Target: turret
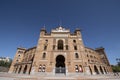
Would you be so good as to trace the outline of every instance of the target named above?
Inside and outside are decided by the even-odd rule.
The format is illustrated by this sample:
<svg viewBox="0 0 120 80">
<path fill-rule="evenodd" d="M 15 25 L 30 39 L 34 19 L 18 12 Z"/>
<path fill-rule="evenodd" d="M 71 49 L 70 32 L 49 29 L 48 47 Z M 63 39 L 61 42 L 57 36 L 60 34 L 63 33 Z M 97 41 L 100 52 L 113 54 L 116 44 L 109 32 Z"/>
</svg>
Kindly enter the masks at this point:
<svg viewBox="0 0 120 80">
<path fill-rule="evenodd" d="M 25 50 L 27 49 L 23 48 L 17 48 L 16 55 L 15 55 L 10 68 L 8 73 L 14 73 L 15 69 L 15 65 L 19 63 L 20 62 L 22 62 Z"/>
<path fill-rule="evenodd" d="M 40 32 L 40 37 L 43 37 L 45 34 L 46 33 L 48 32 L 44 29 L 46 28 L 42 28 Z"/>
<path fill-rule="evenodd" d="M 77 27 L 74 33 L 79 37 L 81 37 L 81 30 L 78 28 Z"/>
</svg>

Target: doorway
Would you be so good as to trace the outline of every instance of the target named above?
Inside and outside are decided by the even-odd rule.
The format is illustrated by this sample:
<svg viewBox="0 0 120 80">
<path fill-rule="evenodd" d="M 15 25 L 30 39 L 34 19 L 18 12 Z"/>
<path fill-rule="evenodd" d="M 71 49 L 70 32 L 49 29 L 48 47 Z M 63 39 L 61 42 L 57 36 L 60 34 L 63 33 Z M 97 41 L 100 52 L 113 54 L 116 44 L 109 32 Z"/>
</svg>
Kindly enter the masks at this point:
<svg viewBox="0 0 120 80">
<path fill-rule="evenodd" d="M 94 70 L 96 74 L 99 74 L 99 72 L 95 64 L 94 66 Z"/>
<path fill-rule="evenodd" d="M 56 63 L 55 68 L 56 66 L 55 71 L 55 73 L 64 73 L 65 74 L 66 73 L 65 62 L 65 57 L 62 55 L 58 55 L 56 58 Z"/>
</svg>

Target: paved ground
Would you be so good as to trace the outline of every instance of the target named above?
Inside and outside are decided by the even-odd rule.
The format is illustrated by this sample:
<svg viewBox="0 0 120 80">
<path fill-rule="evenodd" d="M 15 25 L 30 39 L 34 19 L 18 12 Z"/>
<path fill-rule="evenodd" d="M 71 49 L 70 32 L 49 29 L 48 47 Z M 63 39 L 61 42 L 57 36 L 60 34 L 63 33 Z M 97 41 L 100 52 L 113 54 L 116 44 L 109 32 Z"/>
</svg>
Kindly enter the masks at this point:
<svg viewBox="0 0 120 80">
<path fill-rule="evenodd" d="M 93 76 L 89 75 L 80 75 L 78 76 L 79 75 L 75 76 L 64 76 L 66 75 L 58 76 L 47 76 L 43 77 L 45 76 L 32 75 L 18 74 L 12 74 L 4 73 L 0 73 L 0 80 L 120 80 L 120 76 L 114 76 L 113 74 L 99 75 L 91 75 Z"/>
</svg>

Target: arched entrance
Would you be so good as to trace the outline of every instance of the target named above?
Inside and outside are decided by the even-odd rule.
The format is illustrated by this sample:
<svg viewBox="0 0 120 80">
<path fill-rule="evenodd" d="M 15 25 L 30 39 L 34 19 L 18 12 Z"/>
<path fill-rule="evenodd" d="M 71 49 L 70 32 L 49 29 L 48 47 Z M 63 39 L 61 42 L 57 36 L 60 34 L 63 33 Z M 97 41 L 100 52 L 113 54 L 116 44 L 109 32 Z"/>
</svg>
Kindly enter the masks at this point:
<svg viewBox="0 0 120 80">
<path fill-rule="evenodd" d="M 107 72 L 104 66 L 104 70 L 107 75 Z"/>
<path fill-rule="evenodd" d="M 100 70 L 103 75 L 104 73 L 102 67 L 100 65 Z"/>
<path fill-rule="evenodd" d="M 24 75 L 26 73 L 27 69 L 27 65 L 25 65 L 25 67 L 23 71 Z"/>
<path fill-rule="evenodd" d="M 90 66 L 89 67 L 90 73 L 92 76 L 92 70 Z"/>
<path fill-rule="evenodd" d="M 55 73 L 65 73 L 66 72 L 65 63 L 65 57 L 62 55 L 58 55 L 56 58 L 56 63 L 55 68 L 56 66 L 55 71 Z"/>
<path fill-rule="evenodd" d="M 99 72 L 95 64 L 94 69 L 95 73 L 98 74 L 99 74 Z"/>
</svg>

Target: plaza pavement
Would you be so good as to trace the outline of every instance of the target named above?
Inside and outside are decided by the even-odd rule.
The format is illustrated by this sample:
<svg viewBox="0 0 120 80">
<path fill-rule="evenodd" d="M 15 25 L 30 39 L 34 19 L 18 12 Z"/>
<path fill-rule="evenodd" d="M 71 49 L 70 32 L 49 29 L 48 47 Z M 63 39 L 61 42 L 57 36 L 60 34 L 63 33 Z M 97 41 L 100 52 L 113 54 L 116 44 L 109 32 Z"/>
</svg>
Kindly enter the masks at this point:
<svg viewBox="0 0 120 80">
<path fill-rule="evenodd" d="M 62 75 L 60 76 L 56 75 L 58 76 L 45 76 L 33 75 L 19 74 L 14 74 L 4 73 L 0 73 L 0 80 L 120 80 L 120 76 L 116 75 L 118 76 L 114 76 L 114 74 L 110 74 L 100 75 L 83 75 L 69 76 Z"/>
</svg>

